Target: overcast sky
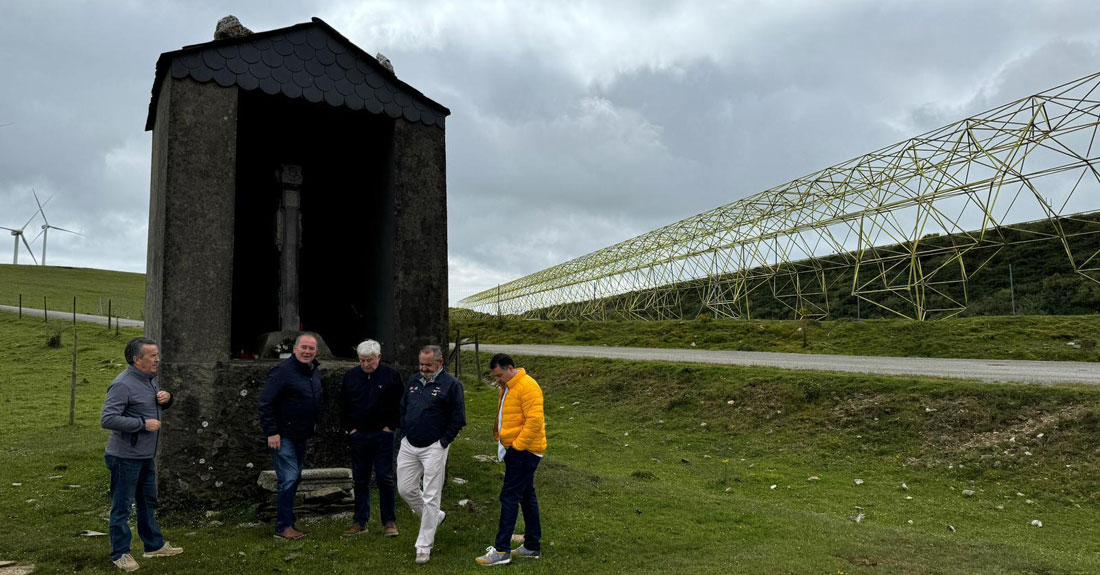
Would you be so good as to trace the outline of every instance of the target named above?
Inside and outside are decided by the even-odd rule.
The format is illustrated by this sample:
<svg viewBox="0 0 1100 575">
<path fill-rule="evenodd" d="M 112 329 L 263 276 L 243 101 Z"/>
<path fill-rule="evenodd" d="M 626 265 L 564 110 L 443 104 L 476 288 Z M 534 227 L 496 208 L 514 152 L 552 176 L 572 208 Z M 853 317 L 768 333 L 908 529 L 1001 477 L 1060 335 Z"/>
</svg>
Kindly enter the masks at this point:
<svg viewBox="0 0 1100 575">
<path fill-rule="evenodd" d="M 36 211 L 31 191 L 52 199 L 45 211 L 51 223 L 86 234 L 50 233 L 48 264 L 145 271 L 151 136 L 143 131 L 158 54 L 211 39 L 217 19 L 231 13 L 257 32 L 320 17 L 369 53 L 383 52 L 393 63 L 398 76 L 453 111 L 447 122 L 450 301 L 584 254 L 1015 99 L 1100 70 L 1100 2 L 921 1 L 713 2 L 638 1 L 540 2 L 413 1 L 220 2 L 8 0 L 0 24 L 0 226 L 18 227 Z M 0 235 L 0 262 L 10 263 L 11 243 Z M 28 227 L 36 236 L 41 219 Z"/>
</svg>

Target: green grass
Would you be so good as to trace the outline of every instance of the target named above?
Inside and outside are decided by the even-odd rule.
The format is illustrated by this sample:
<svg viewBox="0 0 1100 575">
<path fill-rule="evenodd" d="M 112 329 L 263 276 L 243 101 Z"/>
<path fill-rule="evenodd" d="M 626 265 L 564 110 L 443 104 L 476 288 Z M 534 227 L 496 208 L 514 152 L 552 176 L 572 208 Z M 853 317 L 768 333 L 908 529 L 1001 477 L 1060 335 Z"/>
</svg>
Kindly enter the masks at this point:
<svg viewBox="0 0 1100 575">
<path fill-rule="evenodd" d="M 1071 574 L 1100 572 L 1100 546 L 1093 535 L 1100 513 L 1100 465 L 1094 441 L 1100 429 L 1100 390 L 1080 387 L 1039 387 L 587 359 L 517 358 L 540 381 L 546 392 L 550 449 L 536 476 L 545 531 L 543 560 L 510 568 L 539 573 Z M 83 529 L 106 531 L 107 475 L 101 458 L 107 434 L 97 424 L 105 387 L 121 368 L 120 350 L 133 329 L 116 336 L 100 326 L 81 325 L 77 426 L 67 427 L 71 330 L 64 330 L 61 349 L 45 348 L 42 324 L 0 313 L 0 343 L 9 351 L 0 362 L 0 513 L 6 523 L 2 558 L 35 562 L 40 573 L 112 573 L 105 539 L 75 537 Z M 501 467 L 473 460 L 472 455 L 495 453 L 490 429 L 495 416 L 496 390 L 467 378 L 468 425 L 451 451 L 449 474 L 467 479 L 467 485 L 446 484 L 443 507 L 450 515 L 428 567 L 412 565 L 414 523 L 405 505 L 399 501 L 400 538 L 387 541 L 376 532 L 349 541 L 338 536 L 347 519 L 323 519 L 306 525 L 311 537 L 288 544 L 271 539 L 268 525 L 253 525 L 248 506 L 223 508 L 215 526 L 198 512 L 161 516 L 167 537 L 188 549 L 181 557 L 143 561 L 142 569 L 165 573 L 424 573 L 482 572 L 472 561 L 494 538 Z M 475 512 L 457 507 L 460 498 L 475 501 Z M 867 516 L 860 524 L 851 521 L 859 506 Z M 1032 518 L 1044 521 L 1042 530 L 1026 525 Z"/>
<path fill-rule="evenodd" d="M 885 320 L 803 322 L 788 320 L 634 321 L 583 322 L 500 319 L 451 320 L 451 340 L 459 329 L 464 337 L 478 336 L 481 342 L 501 344 L 551 344 L 704 349 L 885 356 L 1083 361 L 1100 361 L 1100 315 L 1072 316 L 974 317 L 925 322 L 901 319 Z M 806 330 L 806 348 L 800 328 Z"/>
<path fill-rule="evenodd" d="M 457 328 L 466 336 L 477 334 L 482 342 L 592 345 L 818 353 L 858 355 L 1083 361 L 1100 361 L 1100 315 L 1078 316 L 986 316 L 922 322 L 898 319 L 803 322 L 788 320 L 631 321 L 588 322 L 530 321 L 507 319 L 451 320 L 452 338 Z M 77 268 L 0 265 L 0 304 L 16 305 L 21 292 L 26 307 L 41 308 L 44 295 L 51 310 L 71 311 L 73 297 L 77 298 L 77 311 L 82 313 L 105 314 L 108 297 L 116 316 L 143 320 L 145 283 L 143 274 Z M 801 331 L 805 327 L 808 346 L 803 348 Z"/>
<path fill-rule="evenodd" d="M 113 316 L 134 319 L 144 319 L 145 279 L 143 274 L 84 268 L 55 267 L 0 264 L 0 304 L 18 306 L 20 293 L 24 307 L 42 309 L 44 296 L 49 310 L 72 311 L 74 296 L 78 313 L 106 315 L 109 299 Z"/>
</svg>

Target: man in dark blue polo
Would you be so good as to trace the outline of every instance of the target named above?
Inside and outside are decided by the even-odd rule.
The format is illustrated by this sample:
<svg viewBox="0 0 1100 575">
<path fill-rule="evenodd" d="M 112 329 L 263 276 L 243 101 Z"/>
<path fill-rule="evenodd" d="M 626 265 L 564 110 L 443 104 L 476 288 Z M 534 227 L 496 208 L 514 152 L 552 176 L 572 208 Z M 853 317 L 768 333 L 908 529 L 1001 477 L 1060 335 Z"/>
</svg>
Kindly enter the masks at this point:
<svg viewBox="0 0 1100 575">
<path fill-rule="evenodd" d="M 457 379 L 443 370 L 443 355 L 440 346 L 428 345 L 421 350 L 419 356 L 419 374 L 412 376 L 406 384 L 400 407 L 402 429 L 404 434 L 397 460 L 398 489 L 402 497 L 421 521 L 416 547 L 415 564 L 428 563 L 438 527 L 446 517 L 440 509 L 446 464 L 450 446 L 466 423 L 463 387 Z"/>
<path fill-rule="evenodd" d="M 313 433 L 322 400 L 321 375 L 315 358 L 317 353 L 317 337 L 309 333 L 302 333 L 296 339 L 291 357 L 283 361 L 269 372 L 259 406 L 260 420 L 274 464 L 278 486 L 275 537 L 284 540 L 299 539 L 306 534 L 296 528 L 293 506 L 305 461 L 307 440 Z"/>
<path fill-rule="evenodd" d="M 350 536 L 366 533 L 370 514 L 370 483 L 372 468 L 375 474 L 379 494 L 380 518 L 384 528 L 383 536 L 395 537 L 399 534 L 395 524 L 395 500 L 393 464 L 394 458 L 394 430 L 398 428 L 400 402 L 403 391 L 403 382 L 397 370 L 380 362 L 381 346 L 377 341 L 367 339 L 356 348 L 360 367 L 348 369 L 342 381 L 340 402 L 342 426 L 347 434 L 351 456 L 355 499 L 354 523 L 341 535 Z"/>
</svg>

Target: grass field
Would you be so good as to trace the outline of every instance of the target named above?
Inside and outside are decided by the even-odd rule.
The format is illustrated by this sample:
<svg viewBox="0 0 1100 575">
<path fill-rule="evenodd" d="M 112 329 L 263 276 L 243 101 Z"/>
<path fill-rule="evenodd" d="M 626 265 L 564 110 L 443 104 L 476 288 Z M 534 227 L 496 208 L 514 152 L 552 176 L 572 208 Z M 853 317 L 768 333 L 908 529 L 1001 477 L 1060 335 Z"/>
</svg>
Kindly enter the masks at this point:
<svg viewBox="0 0 1100 575">
<path fill-rule="evenodd" d="M 511 319 L 451 320 L 452 336 L 457 329 L 467 336 L 478 335 L 483 342 L 630 346 L 870 355 L 1078 361 L 1100 361 L 1100 314 L 1084 316 L 969 317 L 940 321 L 883 320 L 806 322 L 775 320 L 645 321 L 579 322 L 527 321 Z M 26 307 L 41 308 L 44 295 L 51 310 L 70 311 L 75 296 L 79 313 L 103 314 L 109 297 L 116 316 L 143 320 L 145 283 L 142 274 L 75 268 L 0 265 L 0 304 L 16 305 L 21 293 Z"/>
<path fill-rule="evenodd" d="M 1100 517 L 1100 467 L 1095 440 L 1100 428 L 1100 390 L 1072 387 L 1034 387 L 665 364 L 546 358 L 519 358 L 546 390 L 550 448 L 537 476 L 545 532 L 543 560 L 509 568 L 539 573 L 1060 574 L 1100 572 L 1100 545 L 1093 534 Z M 7 520 L 0 557 L 37 563 L 39 573 L 112 573 L 105 538 L 76 537 L 84 529 L 106 531 L 107 475 L 101 458 L 107 434 L 97 424 L 106 385 L 122 367 L 120 350 L 133 329 L 116 336 L 100 326 L 81 325 L 76 427 L 67 427 L 71 331 L 64 331 L 60 349 L 46 348 L 42 324 L 0 313 L 0 344 L 10 351 L 0 363 L 0 514 Z M 223 509 L 213 520 L 195 512 L 161 517 L 168 538 L 187 549 L 181 557 L 142 561 L 142 572 L 225 574 L 250 573 L 481 572 L 472 559 L 490 544 L 495 528 L 501 467 L 473 460 L 473 455 L 494 453 L 490 430 L 495 414 L 495 390 L 470 378 L 466 380 L 469 423 L 451 453 L 449 474 L 469 480 L 466 485 L 446 484 L 443 507 L 450 515 L 428 567 L 412 565 L 413 520 L 399 501 L 400 538 L 387 541 L 376 532 L 349 541 L 338 537 L 347 519 L 324 519 L 306 524 L 310 538 L 289 544 L 275 541 L 245 505 Z M 457 506 L 461 498 L 475 502 L 473 512 Z"/>
<path fill-rule="evenodd" d="M 143 274 L 84 268 L 78 268 L 0 264 L 0 304 L 17 306 L 21 293 L 24 307 L 42 309 L 44 296 L 49 310 L 71 311 L 75 296 L 78 313 L 106 315 L 109 299 L 113 316 L 134 319 L 144 319 L 145 279 Z"/>
<path fill-rule="evenodd" d="M 1073 361 L 1100 361 L 1100 315 L 1070 316 L 968 317 L 940 321 L 918 322 L 903 319 L 885 320 L 803 322 L 783 320 L 640 321 L 578 322 L 505 319 L 451 320 L 451 340 L 459 329 L 464 337 L 478 336 L 480 341 L 499 344 L 553 344 L 702 349 L 915 357 L 975 358 Z"/>
</svg>

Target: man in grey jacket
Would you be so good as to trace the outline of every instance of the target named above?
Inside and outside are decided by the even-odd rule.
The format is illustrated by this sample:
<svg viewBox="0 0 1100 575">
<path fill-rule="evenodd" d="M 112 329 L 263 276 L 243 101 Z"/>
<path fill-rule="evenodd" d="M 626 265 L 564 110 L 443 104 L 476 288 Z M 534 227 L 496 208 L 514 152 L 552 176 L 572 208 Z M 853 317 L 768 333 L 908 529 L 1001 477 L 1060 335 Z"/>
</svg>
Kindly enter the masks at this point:
<svg viewBox="0 0 1100 575">
<path fill-rule="evenodd" d="M 109 386 L 101 418 L 101 426 L 112 431 L 106 448 L 105 461 L 110 474 L 110 487 L 112 503 L 109 525 L 111 548 L 110 559 L 123 571 L 136 571 L 139 566 L 130 553 L 132 534 L 128 523 L 132 505 L 136 502 L 138 531 L 144 546 L 143 558 L 163 557 L 181 554 L 183 549 L 172 545 L 164 539 L 154 516 L 157 499 L 154 461 L 161 424 L 161 410 L 169 407 L 174 400 L 170 393 L 159 389 L 156 378 L 160 357 L 157 343 L 151 339 L 140 337 L 130 340 L 125 349 L 125 358 L 129 366 Z"/>
</svg>

